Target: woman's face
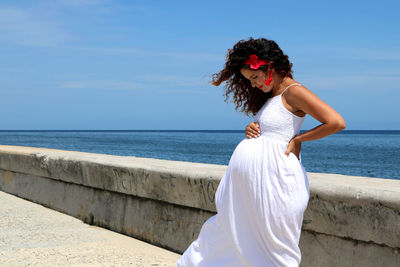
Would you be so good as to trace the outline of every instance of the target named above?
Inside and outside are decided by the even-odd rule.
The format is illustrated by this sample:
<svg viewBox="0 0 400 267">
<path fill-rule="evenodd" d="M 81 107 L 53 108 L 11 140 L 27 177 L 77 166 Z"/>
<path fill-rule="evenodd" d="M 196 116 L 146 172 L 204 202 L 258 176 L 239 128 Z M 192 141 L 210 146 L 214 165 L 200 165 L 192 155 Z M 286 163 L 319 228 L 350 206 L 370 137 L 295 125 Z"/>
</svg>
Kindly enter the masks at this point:
<svg viewBox="0 0 400 267">
<path fill-rule="evenodd" d="M 269 78 L 269 77 L 264 71 L 260 70 L 254 70 L 246 68 L 242 68 L 240 71 L 243 76 L 251 82 L 252 87 L 256 87 L 264 92 L 269 92 L 272 88 L 273 82 L 268 86 L 263 82 Z"/>
</svg>

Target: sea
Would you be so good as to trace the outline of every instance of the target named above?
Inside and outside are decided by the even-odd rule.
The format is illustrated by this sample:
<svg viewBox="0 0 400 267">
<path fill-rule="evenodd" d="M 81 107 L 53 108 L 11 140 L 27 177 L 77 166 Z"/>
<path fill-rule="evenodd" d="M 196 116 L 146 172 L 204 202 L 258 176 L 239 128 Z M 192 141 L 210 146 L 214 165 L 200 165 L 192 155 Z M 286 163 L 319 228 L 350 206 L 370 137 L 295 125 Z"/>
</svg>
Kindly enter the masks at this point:
<svg viewBox="0 0 400 267">
<path fill-rule="evenodd" d="M 8 145 L 38 147 L 125 156 L 131 156 L 193 162 L 227 165 L 232 153 L 239 142 L 246 138 L 244 130 L 0 130 L 0 145 Z M 303 142 L 301 149 L 301 161 L 307 172 L 333 173 L 356 176 L 373 177 L 391 179 L 400 179 L 400 130 L 344 130 L 318 140 Z"/>
</svg>

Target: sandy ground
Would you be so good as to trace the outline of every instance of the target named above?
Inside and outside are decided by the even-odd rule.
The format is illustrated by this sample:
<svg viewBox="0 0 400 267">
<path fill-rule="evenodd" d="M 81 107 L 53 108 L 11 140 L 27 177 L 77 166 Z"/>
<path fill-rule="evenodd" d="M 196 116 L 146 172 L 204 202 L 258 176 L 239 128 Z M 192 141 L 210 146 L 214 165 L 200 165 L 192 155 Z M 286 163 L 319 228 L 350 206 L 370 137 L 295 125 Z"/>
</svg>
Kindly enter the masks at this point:
<svg viewBox="0 0 400 267">
<path fill-rule="evenodd" d="M 0 191 L 0 266 L 147 266 L 174 266 L 180 255 L 138 240 L 98 227 L 88 225 L 77 219 L 72 217 Z"/>
</svg>

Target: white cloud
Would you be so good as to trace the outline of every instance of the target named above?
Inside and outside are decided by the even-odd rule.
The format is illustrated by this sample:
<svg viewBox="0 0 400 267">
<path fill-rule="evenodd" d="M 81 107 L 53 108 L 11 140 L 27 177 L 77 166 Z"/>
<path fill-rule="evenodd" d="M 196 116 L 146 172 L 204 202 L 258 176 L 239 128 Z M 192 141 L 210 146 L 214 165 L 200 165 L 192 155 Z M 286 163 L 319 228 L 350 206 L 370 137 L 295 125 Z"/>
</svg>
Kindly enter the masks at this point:
<svg viewBox="0 0 400 267">
<path fill-rule="evenodd" d="M 357 47 L 349 45 L 341 47 L 340 46 L 318 45 L 309 45 L 305 46 L 296 46 L 290 47 L 291 51 L 295 52 L 297 57 L 304 60 L 309 59 L 311 54 L 314 57 L 320 55 L 324 58 L 328 58 L 343 59 L 347 61 L 352 60 L 372 61 L 377 60 L 391 60 L 400 61 L 400 47 L 392 45 L 384 45 L 380 48 L 370 47 L 367 46 L 363 47 Z"/>
<path fill-rule="evenodd" d="M 148 88 L 148 86 L 144 84 L 131 82 L 127 81 L 102 80 L 92 80 L 90 81 L 74 81 L 61 83 L 58 87 L 58 88 L 67 89 L 92 89 L 113 90 L 142 90 Z"/>
<path fill-rule="evenodd" d="M 46 19 L 40 16 L 37 12 L 33 12 L 27 9 L 26 10 L 17 8 L 0 7 L 0 42 L 31 46 L 35 46 L 46 47 L 58 45 L 64 43 L 70 37 L 58 27 L 56 21 L 50 19 Z"/>
<path fill-rule="evenodd" d="M 189 52 L 156 52 L 156 56 L 161 56 L 170 57 L 178 59 L 182 59 L 199 60 L 203 60 L 222 61 L 220 60 L 224 58 L 224 55 L 218 54 L 209 53 Z"/>
<path fill-rule="evenodd" d="M 87 83 L 83 82 L 66 82 L 59 85 L 59 88 L 70 89 L 79 89 L 88 88 L 89 85 Z"/>
<path fill-rule="evenodd" d="M 400 75 L 398 74 L 396 75 L 392 73 L 388 74 L 382 73 L 381 75 L 365 73 L 366 74 L 348 75 L 334 75 L 330 76 L 324 75 L 316 75 L 312 76 L 307 74 L 300 74 L 296 75 L 299 82 L 306 81 L 304 86 L 310 86 L 311 91 L 312 88 L 325 90 L 326 89 L 332 90 L 333 89 L 350 88 L 353 90 L 372 91 L 378 88 L 382 91 L 388 90 L 390 91 L 397 87 L 400 82 Z"/>
<path fill-rule="evenodd" d="M 104 4 L 109 1 L 105 0 L 58 0 L 57 2 L 65 6 L 76 7 L 96 6 L 99 5 Z"/>
<path fill-rule="evenodd" d="M 201 86 L 208 86 L 208 77 L 182 77 L 171 75 L 144 75 L 137 78 L 134 82 L 130 81 L 101 80 L 80 80 L 64 82 L 58 85 L 57 87 L 63 89 L 90 89 L 113 90 L 133 90 L 137 91 L 144 90 L 151 90 L 155 91 L 162 90 L 173 90 L 181 92 L 179 88 L 183 88 L 185 92 L 188 92 L 191 87 L 199 88 Z"/>
<path fill-rule="evenodd" d="M 158 84 L 162 84 L 166 86 L 178 86 L 183 87 L 202 86 L 207 85 L 208 81 L 205 77 L 192 76 L 192 77 L 185 76 L 167 75 L 144 75 L 140 77 L 140 79 L 147 83 L 151 82 L 155 82 Z"/>
<path fill-rule="evenodd" d="M 134 56 L 148 57 L 155 58 L 172 58 L 175 60 L 179 60 L 214 61 L 221 61 L 225 55 L 211 53 L 197 52 L 175 52 L 171 51 L 163 52 L 146 49 L 135 47 L 93 47 L 71 46 L 64 46 L 61 48 L 73 50 L 85 51 L 104 54 L 126 54 Z"/>
</svg>

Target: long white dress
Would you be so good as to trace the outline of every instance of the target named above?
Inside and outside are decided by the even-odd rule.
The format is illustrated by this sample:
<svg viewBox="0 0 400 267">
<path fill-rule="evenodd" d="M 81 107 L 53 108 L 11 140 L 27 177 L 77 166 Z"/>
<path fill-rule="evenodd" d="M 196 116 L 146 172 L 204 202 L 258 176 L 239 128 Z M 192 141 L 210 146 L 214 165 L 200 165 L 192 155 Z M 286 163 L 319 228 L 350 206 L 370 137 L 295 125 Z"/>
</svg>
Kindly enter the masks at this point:
<svg viewBox="0 0 400 267">
<path fill-rule="evenodd" d="M 240 267 L 262 267 L 299 266 L 301 259 L 301 253 L 298 247 L 303 219 L 303 214 L 307 206 L 310 194 L 307 174 L 300 160 L 292 152 L 286 157 L 285 152 L 289 141 L 299 133 L 304 118 L 295 115 L 285 108 L 282 102 L 281 94 L 268 99 L 264 105 L 255 116 L 255 121 L 260 123 L 261 137 L 242 140 L 232 154 L 227 170 L 220 182 L 215 195 L 217 214 L 209 218 L 203 225 L 198 237 L 187 249 L 177 263 L 177 267 Z M 284 90 L 282 94 L 289 88 L 292 84 Z"/>
</svg>

